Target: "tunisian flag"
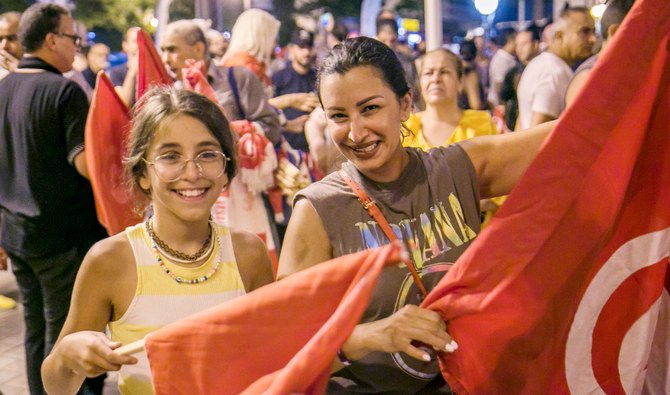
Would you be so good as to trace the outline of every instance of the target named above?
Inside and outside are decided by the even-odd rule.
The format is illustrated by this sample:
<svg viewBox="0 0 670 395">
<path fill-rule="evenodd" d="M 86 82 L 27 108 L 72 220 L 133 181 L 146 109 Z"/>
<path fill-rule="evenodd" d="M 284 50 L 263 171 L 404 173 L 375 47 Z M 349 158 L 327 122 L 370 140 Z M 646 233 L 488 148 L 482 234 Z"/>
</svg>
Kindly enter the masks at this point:
<svg viewBox="0 0 670 395">
<path fill-rule="evenodd" d="M 130 130 L 130 117 L 128 108 L 118 96 L 105 72 L 100 72 L 97 77 L 96 89 L 94 93 L 88 115 L 85 131 L 85 152 L 90 179 L 94 194 L 97 215 L 100 222 L 106 229 L 109 235 L 113 235 L 136 223 L 141 222 L 142 218 L 135 213 L 133 205 L 134 197 L 124 183 L 123 166 L 122 159 L 125 152 L 125 143 Z"/>
<path fill-rule="evenodd" d="M 424 302 L 424 306 L 441 312 L 460 348 L 453 354 L 440 354 L 443 374 L 453 389 L 460 393 L 544 393 L 577 394 L 670 393 L 670 272 L 668 268 L 670 245 L 670 67 L 668 47 L 670 27 L 670 3 L 666 0 L 638 1 L 593 71 L 591 78 L 575 103 L 568 110 L 538 156 L 488 228 L 479 237 Z"/>
<path fill-rule="evenodd" d="M 155 47 L 150 35 L 145 31 L 140 29 L 137 33 L 138 53 L 138 71 L 136 93 L 136 99 L 139 100 L 147 90 L 148 90 L 154 85 L 170 85 L 174 82 L 169 75 Z"/>
<path fill-rule="evenodd" d="M 219 306 L 176 322 L 148 335 L 145 344 L 156 394 L 218 394 L 261 393 L 266 391 L 271 394 L 306 393 L 323 393 L 329 377 L 331 365 L 339 348 L 349 335 L 363 314 L 382 268 L 400 262 L 402 246 L 398 243 L 337 258 L 318 265 Z"/>
<path fill-rule="evenodd" d="M 440 354 L 444 376 L 458 393 L 670 393 L 670 276 L 667 265 L 670 246 L 670 71 L 667 36 L 670 31 L 670 3 L 666 0 L 639 0 L 593 71 L 593 76 L 574 104 L 570 107 L 515 190 L 493 220 L 423 304 L 442 313 L 459 347 L 454 354 Z M 338 325 L 326 325 L 312 338 L 331 313 L 352 278 L 324 270 L 328 265 L 319 265 L 232 302 L 217 311 L 167 327 L 148 337 L 148 350 L 157 393 L 202 392 L 296 393 L 321 391 L 328 363 L 355 325 L 369 298 L 360 296 L 350 307 L 357 310 Z M 314 345 L 313 352 L 297 353 L 303 344 Z M 321 345 L 317 341 L 330 336 L 332 340 Z M 278 370 L 275 377 L 265 375 Z M 263 375 L 262 381 L 250 384 Z"/>
</svg>

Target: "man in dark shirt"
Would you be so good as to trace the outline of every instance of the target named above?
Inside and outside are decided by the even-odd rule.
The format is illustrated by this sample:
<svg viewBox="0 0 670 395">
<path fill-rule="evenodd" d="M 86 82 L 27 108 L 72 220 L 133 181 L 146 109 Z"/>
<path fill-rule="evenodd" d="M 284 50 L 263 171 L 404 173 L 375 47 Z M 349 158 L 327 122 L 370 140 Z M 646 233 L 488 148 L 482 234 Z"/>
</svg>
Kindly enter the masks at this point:
<svg viewBox="0 0 670 395">
<path fill-rule="evenodd" d="M 121 98 L 127 106 L 131 107 L 135 102 L 135 97 L 136 81 L 138 62 L 138 55 L 137 34 L 140 28 L 135 26 L 128 29 L 125 34 L 122 43 L 122 50 L 127 56 L 127 62 L 110 68 L 109 71 L 109 76 L 112 83 L 116 88 Z"/>
<path fill-rule="evenodd" d="M 96 85 L 97 73 L 102 70 L 105 70 L 108 66 L 108 59 L 110 52 L 110 50 L 108 46 L 102 43 L 96 43 L 91 46 L 85 51 L 85 55 L 88 65 L 88 66 L 82 73 L 88 84 L 90 85 L 91 89 L 95 89 Z"/>
<path fill-rule="evenodd" d="M 0 207 L 3 219 L 1 244 L 9 256 L 20 290 L 26 326 L 25 344 L 28 380 L 31 394 L 43 394 L 40 372 L 41 363 L 56 341 L 67 314 L 76 273 L 86 252 L 94 242 L 106 235 L 97 220 L 92 192 L 88 179 L 84 151 L 84 131 L 88 106 L 86 95 L 77 84 L 63 77 L 62 73 L 69 71 L 80 43 L 74 29 L 74 22 L 66 8 L 53 4 L 38 3 L 25 10 L 19 26 L 19 35 L 25 54 L 16 71 L 0 81 Z"/>
<path fill-rule="evenodd" d="M 290 60 L 284 69 L 274 73 L 272 77 L 272 82 L 275 88 L 275 96 L 270 100 L 270 104 L 282 110 L 287 120 L 283 130 L 283 135 L 292 147 L 307 152 L 309 148 L 304 132 L 304 125 L 308 118 L 310 113 L 318 104 L 318 99 L 315 92 L 316 71 L 312 68 L 315 57 L 314 44 L 314 37 L 312 33 L 301 29 L 293 33 L 290 44 L 288 46 Z"/>
</svg>

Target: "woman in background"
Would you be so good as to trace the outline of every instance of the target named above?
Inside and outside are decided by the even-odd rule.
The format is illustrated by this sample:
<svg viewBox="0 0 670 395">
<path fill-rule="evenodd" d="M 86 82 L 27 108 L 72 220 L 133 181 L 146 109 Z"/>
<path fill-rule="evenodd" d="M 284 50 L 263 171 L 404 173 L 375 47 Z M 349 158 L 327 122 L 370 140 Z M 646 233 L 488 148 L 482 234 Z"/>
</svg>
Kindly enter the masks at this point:
<svg viewBox="0 0 670 395">
<path fill-rule="evenodd" d="M 271 62 L 271 58 L 277 43 L 280 23 L 274 16 L 263 10 L 255 8 L 251 8 L 240 14 L 231 31 L 231 38 L 226 52 L 222 59 L 222 64 L 227 67 L 240 66 L 245 66 L 252 70 L 265 85 L 270 88 L 268 97 L 272 97 L 271 91 L 272 83 L 268 74 L 268 68 Z"/>
<path fill-rule="evenodd" d="M 464 110 L 459 107 L 459 95 L 463 87 L 463 67 L 459 58 L 449 50 L 440 48 L 429 52 L 424 56 L 420 73 L 420 87 L 426 107 L 425 111 L 412 114 L 405 124 L 409 130 L 409 134 L 402 137 L 403 146 L 420 148 L 424 150 L 447 145 L 478 136 L 498 134 L 489 112 L 477 110 Z M 485 224 L 489 221 L 503 202 L 505 198 L 482 199 L 481 209 L 485 214 Z"/>
<path fill-rule="evenodd" d="M 477 48 L 475 44 L 472 40 L 466 40 L 461 44 L 460 53 L 463 64 L 463 75 L 464 89 L 460 96 L 459 101 L 461 108 L 466 109 L 483 110 L 487 108 L 487 103 L 484 88 L 477 71 L 477 67 L 475 61 L 477 57 Z"/>
</svg>

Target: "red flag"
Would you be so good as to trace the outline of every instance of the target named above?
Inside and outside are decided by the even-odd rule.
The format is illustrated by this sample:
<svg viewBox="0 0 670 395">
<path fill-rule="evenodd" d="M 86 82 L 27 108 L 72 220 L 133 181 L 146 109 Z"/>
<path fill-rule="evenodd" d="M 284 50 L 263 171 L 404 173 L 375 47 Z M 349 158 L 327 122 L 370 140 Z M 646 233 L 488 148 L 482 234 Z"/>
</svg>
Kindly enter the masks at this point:
<svg viewBox="0 0 670 395">
<path fill-rule="evenodd" d="M 190 59 L 185 60 L 186 67 L 182 68 L 183 81 L 185 88 L 195 91 L 207 97 L 215 103 L 220 106 L 220 104 L 216 97 L 213 89 L 207 80 L 207 73 L 205 64 L 203 60 L 197 61 Z"/>
<path fill-rule="evenodd" d="M 156 394 L 194 393 L 209 394 L 267 393 L 322 393 L 328 380 L 331 364 L 337 352 L 363 314 L 382 268 L 399 262 L 402 247 L 398 243 L 388 246 L 337 258 L 296 274 L 217 307 L 181 320 L 146 336 L 146 347 Z"/>
<path fill-rule="evenodd" d="M 441 354 L 442 370 L 450 385 L 459 393 L 558 393 L 562 394 L 625 393 L 670 393 L 670 324 L 668 253 L 670 249 L 670 72 L 668 45 L 670 26 L 670 3 L 666 0 L 639 0 L 593 71 L 590 81 L 572 106 L 568 110 L 538 156 L 492 222 L 427 298 L 423 305 L 439 311 L 449 323 L 449 331 L 460 346 L 454 354 Z"/>
<path fill-rule="evenodd" d="M 174 82 L 169 75 L 155 47 L 150 35 L 146 32 L 140 29 L 137 33 L 138 55 L 138 70 L 136 94 L 138 101 L 149 88 L 154 85 L 170 85 Z"/>
<path fill-rule="evenodd" d="M 94 194 L 98 219 L 110 235 L 113 235 L 139 222 L 143 219 L 134 212 L 133 206 L 134 198 L 125 185 L 124 180 L 122 159 L 125 151 L 124 144 L 130 130 L 130 117 L 128 109 L 116 92 L 111 82 L 105 73 L 101 71 L 97 78 L 96 89 L 94 93 L 88 115 L 85 132 L 85 152 L 90 179 Z"/>
</svg>

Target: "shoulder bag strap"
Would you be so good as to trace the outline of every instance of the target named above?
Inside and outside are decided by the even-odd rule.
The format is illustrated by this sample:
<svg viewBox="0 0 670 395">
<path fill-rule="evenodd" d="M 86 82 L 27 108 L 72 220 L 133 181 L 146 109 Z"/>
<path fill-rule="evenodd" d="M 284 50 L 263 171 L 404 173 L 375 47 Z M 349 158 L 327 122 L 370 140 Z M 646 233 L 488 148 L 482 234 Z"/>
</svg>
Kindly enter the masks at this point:
<svg viewBox="0 0 670 395">
<path fill-rule="evenodd" d="M 358 199 L 369 214 L 379 225 L 384 233 L 391 242 L 398 240 L 385 217 L 377 205 L 367 194 L 364 189 L 349 176 L 344 169 L 340 169 L 338 172 L 341 177 L 349 186 L 358 197 Z M 408 257 L 403 260 L 413 276 L 415 282 L 420 289 L 424 297 L 428 294 L 413 262 Z"/>
<path fill-rule="evenodd" d="M 228 80 L 232 90 L 238 110 L 240 115 L 242 119 L 246 119 L 246 115 L 240 101 L 240 96 L 238 87 L 234 73 L 234 67 L 228 67 Z"/>
</svg>

